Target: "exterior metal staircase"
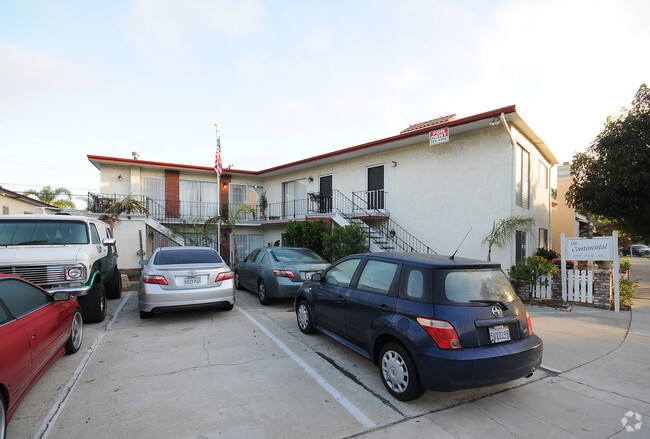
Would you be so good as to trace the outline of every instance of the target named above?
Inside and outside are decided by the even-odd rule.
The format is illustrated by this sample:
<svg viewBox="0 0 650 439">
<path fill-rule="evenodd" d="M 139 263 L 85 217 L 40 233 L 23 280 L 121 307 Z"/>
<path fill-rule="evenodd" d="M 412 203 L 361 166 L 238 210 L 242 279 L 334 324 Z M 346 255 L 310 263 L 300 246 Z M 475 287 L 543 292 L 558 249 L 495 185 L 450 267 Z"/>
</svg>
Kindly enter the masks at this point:
<svg viewBox="0 0 650 439">
<path fill-rule="evenodd" d="M 334 189 L 331 199 L 332 210 L 342 218 L 336 216 L 332 219 L 340 225 L 358 224 L 368 235 L 371 252 L 411 252 L 437 254 L 434 250 L 406 230 L 389 217 L 388 213 L 384 210 L 367 209 L 361 206 L 367 203 L 364 199 L 355 194 L 354 201 Z"/>
</svg>

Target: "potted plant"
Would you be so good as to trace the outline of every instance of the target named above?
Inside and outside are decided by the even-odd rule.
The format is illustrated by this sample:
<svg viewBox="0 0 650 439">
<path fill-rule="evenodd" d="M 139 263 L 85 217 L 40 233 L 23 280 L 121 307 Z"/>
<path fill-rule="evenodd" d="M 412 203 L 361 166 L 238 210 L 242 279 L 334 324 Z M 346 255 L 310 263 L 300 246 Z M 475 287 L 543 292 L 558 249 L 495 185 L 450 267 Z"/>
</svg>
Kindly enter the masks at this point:
<svg viewBox="0 0 650 439">
<path fill-rule="evenodd" d="M 266 195 L 266 191 L 264 191 L 260 196 L 260 214 L 261 220 L 266 220 L 266 212 L 265 212 L 268 206 L 268 201 Z"/>
</svg>

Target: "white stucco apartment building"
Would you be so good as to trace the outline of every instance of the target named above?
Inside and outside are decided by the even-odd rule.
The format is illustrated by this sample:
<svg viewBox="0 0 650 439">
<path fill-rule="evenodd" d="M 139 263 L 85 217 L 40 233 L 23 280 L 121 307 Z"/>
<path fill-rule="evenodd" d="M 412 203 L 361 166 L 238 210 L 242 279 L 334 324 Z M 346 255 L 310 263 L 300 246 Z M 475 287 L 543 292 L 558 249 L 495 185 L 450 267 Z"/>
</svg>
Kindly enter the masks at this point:
<svg viewBox="0 0 650 439">
<path fill-rule="evenodd" d="M 208 217 L 223 211 L 218 205 L 217 197 L 232 210 L 233 206 L 247 203 L 257 211 L 257 215 L 244 218 L 236 227 L 239 256 L 256 247 L 279 242 L 289 220 L 324 218 L 332 228 L 361 220 L 370 225 L 374 240 L 371 244 L 372 251 L 433 251 L 440 254 L 452 254 L 467 236 L 457 255 L 470 258 L 487 259 L 488 248 L 482 244 L 494 221 L 514 215 L 532 217 L 536 223 L 533 229 L 517 231 L 510 244 L 501 249 L 492 249 L 492 259 L 507 269 L 523 257 L 533 255 L 540 246 L 549 247 L 551 234 L 551 203 L 550 170 L 558 161 L 547 146 L 521 117 L 514 105 L 463 118 L 448 116 L 411 126 L 395 136 L 381 139 L 259 171 L 225 169 L 218 188 L 213 168 L 141 160 L 89 155 L 88 159 L 100 170 L 101 194 L 94 195 L 98 210 L 112 198 L 129 194 L 143 199 L 153 213 L 146 224 L 140 225 L 146 251 L 149 255 L 166 231 L 155 222 L 174 228 L 173 224 L 199 223 Z M 120 238 L 120 225 L 116 230 L 122 263 L 137 266 L 135 236 Z M 430 144 L 430 134 L 443 130 L 441 143 Z M 229 244 L 227 236 L 221 248 L 222 256 L 228 257 Z M 264 210 L 260 205 L 263 193 L 269 203 Z"/>
</svg>

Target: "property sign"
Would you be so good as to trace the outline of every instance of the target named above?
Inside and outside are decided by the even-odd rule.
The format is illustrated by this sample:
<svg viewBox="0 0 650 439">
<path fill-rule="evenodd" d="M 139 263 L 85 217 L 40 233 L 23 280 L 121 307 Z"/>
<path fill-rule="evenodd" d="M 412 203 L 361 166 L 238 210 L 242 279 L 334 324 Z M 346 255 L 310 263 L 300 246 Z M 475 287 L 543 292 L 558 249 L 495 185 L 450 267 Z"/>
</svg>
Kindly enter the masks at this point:
<svg viewBox="0 0 650 439">
<path fill-rule="evenodd" d="M 567 238 L 566 259 L 571 260 L 590 260 L 594 261 L 603 260 L 613 260 L 612 238 L 608 237 L 601 238 L 593 238 L 589 239 L 585 238 Z"/>
<path fill-rule="evenodd" d="M 449 129 L 450 128 L 446 127 L 441 129 L 429 132 L 429 140 L 430 146 L 440 143 L 447 142 L 449 141 Z"/>
</svg>

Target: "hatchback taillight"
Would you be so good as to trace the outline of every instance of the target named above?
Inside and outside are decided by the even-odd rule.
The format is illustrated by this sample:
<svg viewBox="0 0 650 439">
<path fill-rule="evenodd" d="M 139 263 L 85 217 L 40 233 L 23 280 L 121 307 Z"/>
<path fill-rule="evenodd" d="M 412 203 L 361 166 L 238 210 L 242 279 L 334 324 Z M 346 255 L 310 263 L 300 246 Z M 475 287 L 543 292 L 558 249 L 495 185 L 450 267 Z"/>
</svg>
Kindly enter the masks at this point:
<svg viewBox="0 0 650 439">
<path fill-rule="evenodd" d="M 144 283 L 150 284 L 167 285 L 168 285 L 168 283 L 165 277 L 161 275 L 144 275 L 144 280 L 143 278 Z"/>
<path fill-rule="evenodd" d="M 460 349 L 461 346 L 458 335 L 453 325 L 445 321 L 422 318 L 418 317 L 416 320 L 427 332 L 435 341 L 439 348 L 444 349 Z"/>
<path fill-rule="evenodd" d="M 294 279 L 295 277 L 294 273 L 290 270 L 286 270 L 274 269 L 273 272 L 274 275 L 278 277 L 285 277 Z"/>
<path fill-rule="evenodd" d="M 527 311 L 526 312 L 527 321 L 528 327 L 528 336 L 532 336 L 533 334 L 533 329 L 530 317 Z"/>
<path fill-rule="evenodd" d="M 230 271 L 221 272 L 216 276 L 215 283 L 217 283 L 221 282 L 225 280 L 232 279 L 234 278 L 234 274 L 233 272 L 229 270 Z"/>
</svg>

